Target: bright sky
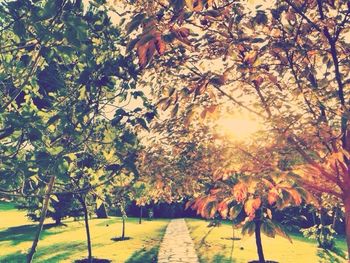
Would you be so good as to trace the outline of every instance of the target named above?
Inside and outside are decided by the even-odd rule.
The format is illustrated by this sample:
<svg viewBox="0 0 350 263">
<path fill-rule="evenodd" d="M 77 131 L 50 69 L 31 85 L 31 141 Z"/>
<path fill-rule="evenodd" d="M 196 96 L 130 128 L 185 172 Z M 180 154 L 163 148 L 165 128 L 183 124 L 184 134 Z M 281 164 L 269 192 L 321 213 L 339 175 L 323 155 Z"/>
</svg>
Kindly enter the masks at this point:
<svg viewBox="0 0 350 263">
<path fill-rule="evenodd" d="M 255 119 L 251 115 L 244 111 L 240 113 L 235 113 L 225 114 L 225 112 L 221 113 L 220 119 L 216 121 L 217 131 L 218 133 L 235 141 L 246 141 L 251 139 L 253 134 L 262 128 L 262 124 Z M 262 0 L 247 0 L 247 5 L 252 7 L 252 11 L 255 10 L 255 5 L 261 5 L 263 8 L 267 6 L 270 1 Z M 142 104 L 141 100 L 136 100 L 138 101 L 131 100 L 129 104 L 125 108 L 132 109 L 141 105 Z M 106 114 L 108 118 L 113 118 L 114 112 L 115 111 L 114 107 L 106 107 Z M 117 14 L 110 12 L 111 19 L 114 23 L 119 24 L 121 20 Z M 122 13 L 125 11 L 123 4 L 114 6 L 118 12 Z M 88 0 L 82 0 L 87 4 Z M 217 65 L 219 66 L 221 64 L 220 61 Z M 147 95 L 148 91 L 144 90 Z"/>
<path fill-rule="evenodd" d="M 224 115 L 218 120 L 216 122 L 217 125 L 216 130 L 218 133 L 227 137 L 233 141 L 250 141 L 255 133 L 262 129 L 263 127 L 262 123 L 248 114 L 243 112 L 242 114 L 238 114 Z"/>
</svg>

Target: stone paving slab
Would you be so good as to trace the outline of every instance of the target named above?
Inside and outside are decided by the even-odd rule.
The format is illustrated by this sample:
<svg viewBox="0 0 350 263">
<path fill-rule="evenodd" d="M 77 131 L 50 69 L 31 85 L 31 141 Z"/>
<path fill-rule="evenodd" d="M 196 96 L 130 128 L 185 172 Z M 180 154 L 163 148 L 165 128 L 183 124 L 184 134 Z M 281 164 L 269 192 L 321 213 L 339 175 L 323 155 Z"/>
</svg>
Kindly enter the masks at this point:
<svg viewBox="0 0 350 263">
<path fill-rule="evenodd" d="M 199 263 L 197 255 L 195 250 L 193 241 L 190 236 L 186 223 L 184 219 L 172 219 L 168 225 L 162 242 L 159 250 L 158 259 L 158 263 Z"/>
</svg>

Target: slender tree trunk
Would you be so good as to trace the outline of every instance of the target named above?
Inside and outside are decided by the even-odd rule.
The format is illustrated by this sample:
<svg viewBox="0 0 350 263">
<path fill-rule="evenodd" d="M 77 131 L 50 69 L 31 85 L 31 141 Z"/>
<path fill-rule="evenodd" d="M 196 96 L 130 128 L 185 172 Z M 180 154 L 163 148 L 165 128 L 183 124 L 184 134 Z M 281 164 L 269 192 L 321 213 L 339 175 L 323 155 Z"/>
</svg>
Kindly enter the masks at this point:
<svg viewBox="0 0 350 263">
<path fill-rule="evenodd" d="M 125 236 L 125 217 L 123 214 L 122 219 L 122 232 L 121 239 L 124 240 Z"/>
<path fill-rule="evenodd" d="M 317 224 L 316 217 L 316 212 L 312 212 L 313 222 L 315 226 Z"/>
<path fill-rule="evenodd" d="M 143 208 L 144 207 L 140 206 L 140 211 L 139 224 L 143 223 L 142 222 L 142 220 Z"/>
<path fill-rule="evenodd" d="M 320 214 L 320 221 L 321 231 L 317 238 L 319 247 L 323 248 L 327 247 L 325 246 L 324 229 L 324 219 L 323 217 L 324 211 L 321 207 Z"/>
<path fill-rule="evenodd" d="M 345 221 L 346 231 L 345 229 L 347 243 L 348 251 L 348 262 L 350 263 L 350 193 L 344 198 L 345 214 Z"/>
<path fill-rule="evenodd" d="M 232 243 L 230 257 L 230 262 L 233 262 L 233 253 L 234 249 L 235 235 L 235 230 L 234 226 L 235 228 L 234 220 L 232 220 Z"/>
<path fill-rule="evenodd" d="M 36 249 L 39 239 L 43 226 L 46 216 L 49 203 L 50 195 L 51 192 L 54 184 L 55 178 L 55 176 L 52 176 L 49 181 L 45 195 L 45 197 L 42 209 L 39 223 L 35 237 L 33 241 L 32 246 L 27 256 L 27 263 L 31 263 L 33 259 L 33 257 L 36 251 Z"/>
<path fill-rule="evenodd" d="M 91 263 L 92 263 L 92 250 L 91 239 L 89 225 L 89 217 L 87 208 L 85 199 L 83 198 L 85 197 L 79 197 L 79 200 L 83 208 L 84 215 L 84 219 L 86 232 L 87 239 L 88 257 L 88 262 Z"/>
<path fill-rule="evenodd" d="M 257 214 L 255 224 L 255 235 L 257 251 L 260 263 L 265 263 L 265 261 L 262 244 L 261 235 L 261 222 L 260 217 L 258 212 L 257 210 Z"/>
<path fill-rule="evenodd" d="M 334 211 L 332 223 L 332 229 L 335 229 L 335 226 L 337 221 L 338 211 L 338 207 L 334 207 Z"/>
<path fill-rule="evenodd" d="M 233 219 L 232 221 L 232 239 L 234 242 L 235 238 L 235 225 Z"/>
</svg>

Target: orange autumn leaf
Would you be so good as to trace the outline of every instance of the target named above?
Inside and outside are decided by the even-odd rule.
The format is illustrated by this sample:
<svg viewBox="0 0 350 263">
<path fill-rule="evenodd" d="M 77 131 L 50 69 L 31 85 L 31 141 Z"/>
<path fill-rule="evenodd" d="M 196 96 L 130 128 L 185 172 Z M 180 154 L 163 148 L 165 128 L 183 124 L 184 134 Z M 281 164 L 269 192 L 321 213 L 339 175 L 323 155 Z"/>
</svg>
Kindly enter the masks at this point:
<svg viewBox="0 0 350 263">
<path fill-rule="evenodd" d="M 226 219 L 227 218 L 228 210 L 228 206 L 226 202 L 224 201 L 222 201 L 222 203 L 221 201 L 217 207 L 217 209 L 223 219 Z"/>
<path fill-rule="evenodd" d="M 245 202 L 244 209 L 246 213 L 249 217 L 251 220 L 254 217 L 255 213 L 255 212 L 259 207 L 260 209 L 261 203 L 261 199 L 258 197 L 259 198 L 251 199 Z"/>
<path fill-rule="evenodd" d="M 255 210 L 259 208 L 260 208 L 261 204 L 261 200 L 258 196 L 258 198 L 253 199 L 253 207 Z"/>
<path fill-rule="evenodd" d="M 233 188 L 233 195 L 237 202 L 241 202 L 247 198 L 248 188 L 244 183 L 237 183 Z"/>
<path fill-rule="evenodd" d="M 190 34 L 190 30 L 188 28 L 182 27 L 180 28 L 171 28 L 171 32 L 174 33 L 175 37 L 180 41 L 188 45 L 192 44 L 188 38 L 188 37 Z"/>
<path fill-rule="evenodd" d="M 276 201 L 278 197 L 278 194 L 276 193 L 276 189 L 274 188 L 270 190 L 268 194 L 268 203 L 271 205 L 273 205 Z"/>
<path fill-rule="evenodd" d="M 159 55 L 165 54 L 164 53 L 166 49 L 166 45 L 165 42 L 162 38 L 160 34 L 157 34 L 155 40 L 154 40 L 156 48 L 157 51 Z"/>
<path fill-rule="evenodd" d="M 291 195 L 293 199 L 295 204 L 298 205 L 300 205 L 302 201 L 302 198 L 298 191 L 294 189 L 289 189 L 288 191 L 290 195 Z"/>
<path fill-rule="evenodd" d="M 251 50 L 251 51 L 245 54 L 243 61 L 251 65 L 252 64 L 253 64 L 256 59 L 257 55 L 257 51 L 253 50 Z"/>
<path fill-rule="evenodd" d="M 148 42 L 143 45 L 139 45 L 137 48 L 137 53 L 139 60 L 139 64 L 141 68 L 144 68 L 148 63 L 152 57 L 154 53 L 155 49 L 154 43 L 152 43 Z"/>
<path fill-rule="evenodd" d="M 141 38 L 136 45 L 137 49 L 137 55 L 139 60 L 139 64 L 141 68 L 145 68 L 147 65 L 152 59 L 155 53 L 156 50 L 160 56 L 161 55 L 165 53 L 166 47 L 165 41 L 162 38 L 161 34 L 158 32 L 149 32 Z"/>
</svg>

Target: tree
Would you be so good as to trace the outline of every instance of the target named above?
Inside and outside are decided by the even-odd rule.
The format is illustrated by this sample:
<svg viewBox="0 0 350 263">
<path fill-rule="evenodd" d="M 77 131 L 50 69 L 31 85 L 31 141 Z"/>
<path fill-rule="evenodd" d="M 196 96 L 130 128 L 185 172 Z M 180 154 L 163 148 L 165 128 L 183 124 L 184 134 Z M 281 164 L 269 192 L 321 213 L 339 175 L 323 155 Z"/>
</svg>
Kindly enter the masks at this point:
<svg viewBox="0 0 350 263">
<path fill-rule="evenodd" d="M 145 206 L 151 202 L 151 198 L 149 194 L 151 190 L 151 186 L 148 184 L 139 180 L 134 183 L 132 192 L 131 193 L 131 199 L 135 201 L 137 206 L 141 207 L 140 208 L 139 219 L 139 224 L 143 223 L 142 222 L 143 214 L 143 210 L 144 206 Z"/>
<path fill-rule="evenodd" d="M 273 219 L 273 212 L 277 210 L 282 210 L 290 205 L 299 206 L 303 200 L 309 200 L 309 197 L 305 190 L 298 186 L 288 173 L 291 171 L 282 171 L 280 167 L 276 167 L 278 156 L 273 148 L 269 147 L 257 147 L 256 152 L 252 155 L 250 150 L 241 147 L 240 150 L 234 152 L 233 156 L 237 156 L 230 161 L 236 162 L 235 170 L 228 172 L 219 171 L 215 176 L 216 182 L 207 189 L 206 193 L 188 203 L 187 207 L 197 210 L 197 213 L 206 218 L 213 218 L 218 211 L 223 219 L 228 217 L 242 227 L 242 235 L 250 235 L 255 234 L 256 244 L 259 262 L 265 262 L 265 258 L 261 238 L 261 232 L 270 237 L 275 237 L 276 234 L 286 238 L 291 242 L 291 240 L 279 222 Z M 245 162 L 240 164 L 233 159 L 242 154 L 246 157 Z"/>
<path fill-rule="evenodd" d="M 300 173 L 304 185 L 317 194 L 328 193 L 341 199 L 345 209 L 347 241 L 350 255 L 350 209 L 349 184 L 348 100 L 349 45 L 348 34 L 350 9 L 347 1 L 320 1 L 316 0 L 304 1 L 277 1 L 260 5 L 257 1 L 250 4 L 242 1 L 171 1 L 167 3 L 158 0 L 151 3 L 142 0 L 135 1 L 134 12 L 143 14 L 129 23 L 127 28 L 130 32 L 143 23 L 143 31 L 130 37 L 136 42 L 136 53 L 141 67 L 150 69 L 153 74 L 161 73 L 173 77 L 175 83 L 181 83 L 167 100 L 167 107 L 179 104 L 178 98 L 192 96 L 196 98 L 206 96 L 217 99 L 222 99 L 261 117 L 271 129 L 277 133 L 281 139 L 302 156 L 306 171 Z M 159 41 L 167 52 L 158 52 L 160 57 L 155 56 L 155 50 L 160 46 Z M 160 90 L 170 82 L 165 81 L 158 84 Z M 185 95 L 181 92 L 184 85 L 190 91 Z M 333 164 L 330 169 L 326 164 Z M 313 175 L 318 180 L 311 180 Z"/>
<path fill-rule="evenodd" d="M 50 196 L 50 204 L 46 215 L 54 220 L 56 225 L 62 224 L 61 220 L 67 217 L 75 216 L 80 213 L 80 209 L 78 205 L 74 199 L 73 194 L 69 193 L 61 193 L 63 194 L 58 194 Z M 17 201 L 18 203 L 17 207 L 20 209 L 27 209 L 28 211 L 27 215 L 31 220 L 35 221 L 39 221 L 40 217 L 40 208 L 42 207 L 41 198 L 33 197 L 23 198 L 23 200 Z"/>
<path fill-rule="evenodd" d="M 131 194 L 132 190 L 132 184 L 134 179 L 134 175 L 130 174 L 122 174 L 115 183 L 112 189 L 111 188 L 111 193 L 109 197 L 111 203 L 119 208 L 120 214 L 121 212 L 122 224 L 122 229 L 120 238 L 114 238 L 116 241 L 128 239 L 130 239 L 125 236 L 126 226 L 127 215 L 126 210 L 127 202 L 130 201 Z"/>
<path fill-rule="evenodd" d="M 143 150 L 139 154 L 138 163 L 138 169 L 140 173 L 140 181 L 146 183 L 151 186 L 148 195 L 155 203 L 160 202 L 172 203 L 173 202 L 181 202 L 187 198 L 201 194 L 206 185 L 213 182 L 212 174 L 218 169 L 218 164 L 222 169 L 227 165 L 226 152 L 220 144 L 216 144 L 215 138 L 209 128 L 205 123 L 194 125 L 194 123 L 186 127 L 186 115 L 177 118 L 156 122 L 151 125 L 152 138 L 149 139 Z"/>
<path fill-rule="evenodd" d="M 137 73 L 131 57 L 121 55 L 121 49 L 124 44 L 118 29 L 112 22 L 100 1 L 91 1 L 84 9 L 81 1 L 48 1 L 13 1 L 0 3 L 1 40 L 0 93 L 0 171 L 1 193 L 14 196 L 43 198 L 43 203 L 38 231 L 27 259 L 28 263 L 32 261 L 49 206 L 50 197 L 56 194 L 66 194 L 84 195 L 102 186 L 117 176 L 121 167 L 125 168 L 133 165 L 129 156 L 121 155 L 118 163 L 108 163 L 103 160 L 95 165 L 106 165 L 89 170 L 89 160 L 93 151 L 90 146 L 110 144 L 119 149 L 126 141 L 130 140 L 130 133 L 117 132 L 117 140 L 108 133 L 110 116 L 106 116 L 106 107 L 111 107 L 116 114 L 111 123 L 115 126 L 119 125 L 121 132 L 127 126 L 147 126 L 147 120 L 152 118 L 153 111 L 142 92 L 134 90 Z M 141 107 L 124 109 L 126 101 L 140 99 L 144 101 Z M 76 188 L 75 184 L 85 183 L 85 186 Z M 99 171 L 93 176 L 92 172 Z"/>
</svg>

